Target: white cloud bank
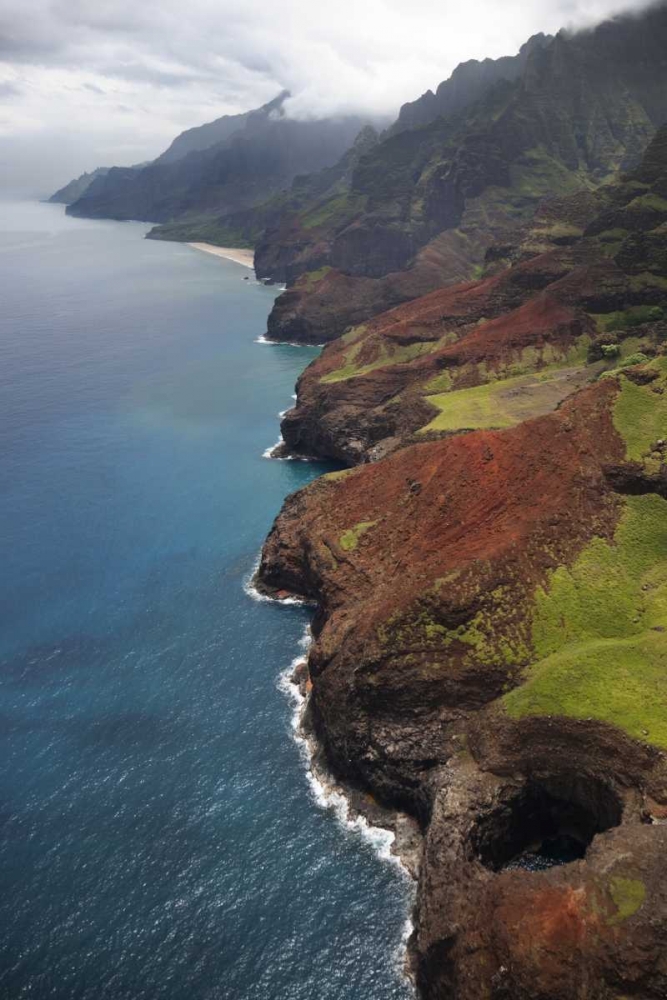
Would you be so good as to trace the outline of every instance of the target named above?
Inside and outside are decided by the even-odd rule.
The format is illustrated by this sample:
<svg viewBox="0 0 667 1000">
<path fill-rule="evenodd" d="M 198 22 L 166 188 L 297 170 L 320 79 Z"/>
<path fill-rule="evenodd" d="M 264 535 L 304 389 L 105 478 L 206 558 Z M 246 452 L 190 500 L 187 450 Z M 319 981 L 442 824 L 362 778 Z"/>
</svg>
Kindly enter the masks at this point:
<svg viewBox="0 0 667 1000">
<path fill-rule="evenodd" d="M 358 111 L 395 115 L 401 104 L 438 85 L 461 60 L 513 54 L 532 33 L 591 25 L 611 15 L 647 6 L 638 0 L 356 0 L 322 4 L 307 0 L 187 0 L 0 0 L 0 189 L 49 190 L 72 175 L 101 164 L 138 162 L 156 156 L 182 128 L 260 105 L 286 86 L 292 93 L 291 113 L 306 116 Z"/>
</svg>

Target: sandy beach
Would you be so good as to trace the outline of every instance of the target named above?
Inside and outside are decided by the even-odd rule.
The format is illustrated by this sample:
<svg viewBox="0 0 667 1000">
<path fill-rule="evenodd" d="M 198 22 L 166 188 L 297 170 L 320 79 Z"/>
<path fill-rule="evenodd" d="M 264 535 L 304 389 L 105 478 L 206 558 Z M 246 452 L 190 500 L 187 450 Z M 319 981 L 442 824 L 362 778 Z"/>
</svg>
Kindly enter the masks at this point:
<svg viewBox="0 0 667 1000">
<path fill-rule="evenodd" d="M 212 244 L 197 242 L 192 242 L 187 245 L 198 250 L 231 260 L 244 266 L 254 269 L 254 252 L 248 249 L 220 247 Z"/>
</svg>

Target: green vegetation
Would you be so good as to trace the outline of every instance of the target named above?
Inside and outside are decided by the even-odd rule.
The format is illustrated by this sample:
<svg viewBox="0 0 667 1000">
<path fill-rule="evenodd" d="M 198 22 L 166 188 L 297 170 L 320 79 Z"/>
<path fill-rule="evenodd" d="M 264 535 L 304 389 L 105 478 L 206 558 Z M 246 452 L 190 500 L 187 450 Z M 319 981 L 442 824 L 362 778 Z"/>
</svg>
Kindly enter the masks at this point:
<svg viewBox="0 0 667 1000">
<path fill-rule="evenodd" d="M 660 306 L 650 305 L 632 306 L 624 310 L 603 314 L 598 314 L 594 317 L 598 327 L 602 332 L 610 332 L 621 331 L 647 323 L 662 320 L 664 316 L 664 311 Z"/>
<path fill-rule="evenodd" d="M 489 667 L 526 664 L 529 653 L 526 630 L 522 623 L 517 623 L 511 613 L 516 603 L 516 591 L 508 585 L 500 585 L 491 595 L 493 601 L 486 602 L 471 620 L 454 627 L 439 620 L 439 604 L 442 588 L 456 583 L 460 576 L 459 570 L 436 581 L 431 592 L 423 595 L 408 612 L 395 615 L 378 629 L 378 638 L 383 646 L 394 651 L 401 650 L 406 663 L 414 651 L 422 654 L 426 646 L 440 657 L 429 664 L 422 664 L 422 668 L 434 675 L 441 674 L 449 668 L 449 656 L 453 654 L 463 663 L 482 663 Z"/>
<path fill-rule="evenodd" d="M 376 525 L 378 521 L 364 521 L 345 531 L 339 538 L 339 543 L 344 552 L 348 552 L 356 549 L 360 538 L 370 529 Z"/>
<path fill-rule="evenodd" d="M 326 274 L 333 269 L 329 266 L 324 266 L 317 270 L 306 272 L 300 276 L 297 286 L 300 290 L 311 292 L 317 283 L 323 279 Z"/>
<path fill-rule="evenodd" d="M 569 370 L 566 369 L 519 376 L 467 389 L 426 396 L 428 401 L 441 411 L 430 423 L 421 429 L 420 434 L 435 431 L 448 432 L 465 429 L 504 428 L 513 426 L 526 419 L 549 412 L 567 395 L 574 390 L 575 385 L 566 379 Z"/>
<path fill-rule="evenodd" d="M 355 472 L 355 469 L 341 469 L 323 475 L 321 480 L 332 482 L 342 480 Z"/>
<path fill-rule="evenodd" d="M 419 342 L 404 346 L 395 347 L 383 341 L 379 343 L 377 357 L 373 361 L 361 366 L 356 364 L 356 359 L 365 343 L 362 339 L 354 343 L 350 350 L 346 352 L 344 366 L 322 377 L 321 382 L 326 383 L 334 383 L 367 374 L 377 369 L 402 363 L 407 363 L 424 354 L 429 353 L 434 349 L 435 341 Z"/>
<path fill-rule="evenodd" d="M 367 324 L 361 324 L 346 331 L 340 338 L 341 341 L 346 344 L 350 344 L 362 337 L 367 328 Z"/>
<path fill-rule="evenodd" d="M 358 199 L 351 203 L 349 195 L 345 193 L 340 193 L 313 208 L 304 214 L 300 220 L 302 227 L 307 230 L 313 229 L 328 222 L 331 222 L 337 218 L 342 219 L 354 209 L 360 211 L 364 207 L 358 203 Z"/>
<path fill-rule="evenodd" d="M 620 227 L 616 227 L 604 231 L 598 234 L 597 239 L 604 244 L 611 243 L 620 243 L 628 236 L 628 230 Z"/>
<path fill-rule="evenodd" d="M 667 748 L 667 631 L 663 631 L 667 625 L 667 501 L 654 494 L 626 498 L 613 543 L 597 537 L 585 549 L 571 568 L 561 567 L 552 574 L 547 588 L 537 590 L 531 629 L 535 663 L 527 670 L 524 684 L 506 695 L 503 702 L 510 716 L 517 718 L 529 715 L 567 715 L 577 718 L 594 718 L 617 725 L 633 737 Z M 628 459 L 644 460 L 667 427 L 667 393 L 654 392 L 658 379 L 647 385 L 637 385 L 620 374 L 621 387 L 613 410 L 614 424 L 626 442 Z M 652 360 L 648 366 L 659 372 L 659 388 L 667 388 L 667 357 Z"/>
<path fill-rule="evenodd" d="M 529 346 L 522 349 L 516 360 L 504 364 L 498 368 L 487 366 L 482 367 L 485 381 L 490 382 L 539 372 L 541 377 L 558 371 L 571 366 L 582 366 L 586 364 L 591 343 L 590 337 L 586 333 L 576 339 L 572 345 L 564 352 L 562 348 L 549 343 L 538 346 Z"/>
<path fill-rule="evenodd" d="M 661 630 L 667 623 L 667 502 L 654 494 L 627 498 L 613 544 L 596 537 L 585 549 L 571 568 L 559 567 L 552 575 L 546 590 L 537 590 L 532 626 L 532 642 L 537 660 L 526 672 L 524 684 L 502 698 L 506 709 L 513 718 L 535 715 L 564 715 L 582 719 L 593 718 L 617 725 L 633 737 L 667 748 L 667 635 Z"/>
<path fill-rule="evenodd" d="M 632 290 L 641 292 L 649 288 L 657 288 L 667 292 L 667 278 L 657 274 L 654 274 L 649 271 L 643 271 L 638 274 L 630 276 L 629 280 Z"/>
<path fill-rule="evenodd" d="M 656 193 L 648 192 L 632 200 L 629 204 L 626 209 L 631 211 L 636 208 L 641 209 L 651 209 L 662 213 L 667 212 L 667 200 Z"/>
<path fill-rule="evenodd" d="M 440 374 L 431 379 L 424 387 L 425 392 L 428 394 L 436 394 L 449 392 L 452 386 L 453 381 L 451 372 L 449 370 L 445 370 Z"/>
<path fill-rule="evenodd" d="M 507 612 L 507 602 L 512 599 L 508 589 L 500 587 L 494 594 L 496 603 L 491 611 L 478 613 L 471 621 L 455 630 L 453 634 L 464 646 L 469 647 L 470 655 L 476 662 L 491 666 L 518 666 L 525 663 L 529 653 L 524 637 L 518 629 L 512 629 L 504 635 L 498 635 L 497 609 Z"/>
<path fill-rule="evenodd" d="M 583 234 L 583 229 L 579 226 L 565 222 L 557 222 L 536 231 L 536 235 L 540 237 L 545 237 L 554 242 L 568 241 L 580 238 Z"/>
<path fill-rule="evenodd" d="M 583 171 L 574 172 L 565 166 L 563 162 L 549 153 L 545 147 L 540 145 L 526 152 L 518 163 L 511 168 L 512 192 L 531 199 L 540 199 L 544 197 L 574 193 L 584 187 L 594 187 L 593 183 Z"/>
<path fill-rule="evenodd" d="M 615 257 L 620 250 L 629 234 L 629 231 L 619 226 L 604 231 L 596 236 L 606 257 Z"/>
<path fill-rule="evenodd" d="M 649 362 L 649 357 L 641 351 L 630 354 L 620 360 L 623 362 L 615 368 L 604 371 L 600 375 L 601 379 L 615 378 L 623 373 L 625 369 L 639 365 L 643 365 Z"/>
<path fill-rule="evenodd" d="M 148 236 L 152 239 L 181 241 L 186 242 L 206 242 L 217 246 L 249 249 L 253 250 L 262 232 L 260 225 L 248 225 L 247 229 L 231 225 L 217 219 L 212 219 L 208 216 L 184 217 L 181 221 L 163 224 L 152 228 Z"/>
<path fill-rule="evenodd" d="M 616 401 L 613 414 L 615 427 L 626 442 L 627 455 L 629 459 L 638 461 L 650 452 L 652 445 L 658 440 L 667 436 L 667 357 L 660 357 L 651 362 L 649 367 L 660 372 L 659 379 L 649 386 L 640 386 L 621 376 L 621 389 Z M 663 388 L 662 394 L 652 391 L 656 388 Z"/>
<path fill-rule="evenodd" d="M 646 900 L 646 888 L 642 880 L 615 876 L 610 880 L 610 890 L 613 901 L 617 909 L 617 913 L 608 920 L 609 924 L 613 925 L 621 923 L 636 913 Z"/>
</svg>

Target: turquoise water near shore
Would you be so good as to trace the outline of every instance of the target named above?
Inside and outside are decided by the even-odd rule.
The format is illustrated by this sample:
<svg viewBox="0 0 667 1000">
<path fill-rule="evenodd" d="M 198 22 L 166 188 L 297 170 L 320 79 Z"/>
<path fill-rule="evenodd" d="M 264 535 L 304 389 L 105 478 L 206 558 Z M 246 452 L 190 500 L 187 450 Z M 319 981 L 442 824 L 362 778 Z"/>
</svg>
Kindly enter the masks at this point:
<svg viewBox="0 0 667 1000">
<path fill-rule="evenodd" d="M 400 971 L 400 945 L 411 888 L 397 866 L 379 860 L 371 844 L 340 826 L 331 812 L 317 808 L 291 733 L 291 709 L 277 682 L 295 654 L 308 617 L 303 609 L 252 601 L 242 587 L 283 498 L 322 470 L 313 464 L 265 461 L 261 452 L 277 438 L 277 412 L 289 405 L 295 379 L 314 351 L 258 344 L 275 291 L 246 280 L 247 269 L 178 245 L 143 240 L 144 226 L 68 219 L 59 206 L 0 204 L 0 542 L 3 562 L 0 578 L 0 998 L 41 1000 L 279 1000 L 402 1000 L 412 994 Z"/>
</svg>

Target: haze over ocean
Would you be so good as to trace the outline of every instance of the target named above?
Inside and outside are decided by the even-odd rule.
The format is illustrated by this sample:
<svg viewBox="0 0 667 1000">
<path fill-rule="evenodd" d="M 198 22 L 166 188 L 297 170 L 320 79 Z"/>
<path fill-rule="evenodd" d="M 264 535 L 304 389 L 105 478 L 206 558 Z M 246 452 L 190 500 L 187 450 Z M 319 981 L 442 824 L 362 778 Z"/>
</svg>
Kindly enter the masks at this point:
<svg viewBox="0 0 667 1000">
<path fill-rule="evenodd" d="M 145 241 L 143 225 L 69 220 L 58 205 L 0 205 L 0 442 L 2 575 L 0 579 L 0 864 L 1 1000 L 347 1000 L 401 1000 L 411 995 L 397 960 L 409 889 L 398 869 L 379 860 L 370 846 L 315 806 L 290 729 L 290 708 L 276 681 L 294 656 L 307 618 L 304 610 L 251 601 L 242 586 L 283 498 L 322 469 L 305 463 L 268 462 L 260 455 L 277 437 L 277 419 L 313 350 L 257 346 L 275 292 L 244 279 L 246 269 L 175 244 Z"/>
</svg>

